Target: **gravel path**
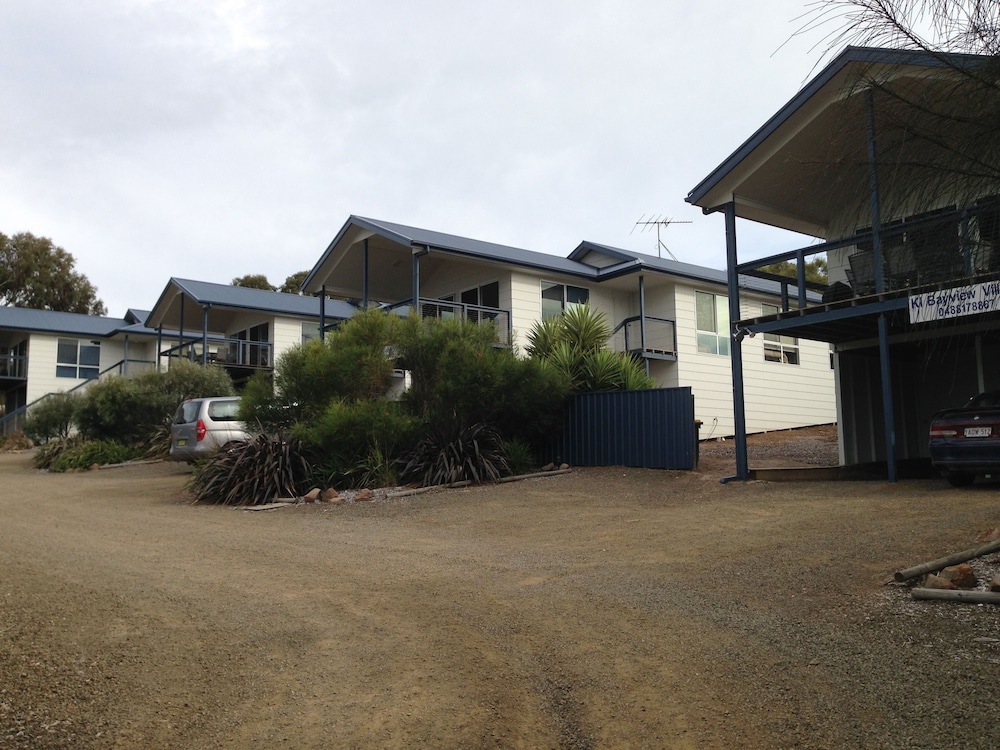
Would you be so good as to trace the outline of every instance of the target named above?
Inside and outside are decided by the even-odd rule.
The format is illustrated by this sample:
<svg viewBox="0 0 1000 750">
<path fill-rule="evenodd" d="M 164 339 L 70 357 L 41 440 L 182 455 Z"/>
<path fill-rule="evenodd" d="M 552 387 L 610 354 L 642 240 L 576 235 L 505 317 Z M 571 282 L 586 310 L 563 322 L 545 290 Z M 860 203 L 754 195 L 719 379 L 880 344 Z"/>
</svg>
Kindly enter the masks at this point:
<svg viewBox="0 0 1000 750">
<path fill-rule="evenodd" d="M 0 456 L 0 748 L 546 747 L 561 748 L 994 748 L 1000 723 L 1000 617 L 995 607 L 911 601 L 908 587 L 888 583 L 894 570 L 972 546 L 977 535 L 1000 524 L 995 485 L 953 491 L 942 481 L 822 483 L 718 483 L 733 471 L 730 459 L 704 454 L 697 473 L 585 468 L 562 476 L 340 506 L 307 505 L 267 513 L 188 505 L 183 500 L 184 467 L 162 464 L 61 476 L 35 473 L 24 456 Z"/>
</svg>

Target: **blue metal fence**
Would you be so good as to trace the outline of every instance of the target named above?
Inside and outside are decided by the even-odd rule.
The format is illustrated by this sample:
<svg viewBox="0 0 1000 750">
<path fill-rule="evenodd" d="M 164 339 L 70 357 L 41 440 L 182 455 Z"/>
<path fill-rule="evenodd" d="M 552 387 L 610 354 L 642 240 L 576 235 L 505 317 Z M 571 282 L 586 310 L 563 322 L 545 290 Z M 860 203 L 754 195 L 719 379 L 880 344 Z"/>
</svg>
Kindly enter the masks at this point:
<svg viewBox="0 0 1000 750">
<path fill-rule="evenodd" d="M 694 414 L 694 398 L 690 387 L 577 394 L 570 399 L 563 435 L 557 449 L 560 460 L 575 466 L 624 466 L 663 469 L 693 469 L 697 464 L 697 431 Z"/>
</svg>

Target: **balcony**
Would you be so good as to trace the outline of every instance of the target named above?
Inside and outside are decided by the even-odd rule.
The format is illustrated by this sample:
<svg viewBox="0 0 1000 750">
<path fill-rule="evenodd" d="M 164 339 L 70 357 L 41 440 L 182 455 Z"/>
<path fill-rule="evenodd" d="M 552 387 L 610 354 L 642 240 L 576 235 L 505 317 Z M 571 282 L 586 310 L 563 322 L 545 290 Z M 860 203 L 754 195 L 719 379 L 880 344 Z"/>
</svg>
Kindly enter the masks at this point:
<svg viewBox="0 0 1000 750">
<path fill-rule="evenodd" d="M 23 355 L 5 354 L 0 354 L 0 380 L 5 380 L 22 381 L 27 379 L 27 356 Z"/>
<path fill-rule="evenodd" d="M 953 290 L 962 295 L 964 288 L 1000 280 L 1000 200 L 984 200 L 969 208 L 936 211 L 884 224 L 877 237 L 869 227 L 847 237 L 735 266 L 742 287 L 782 294 L 781 310 L 777 315 L 759 317 L 737 322 L 737 333 L 750 334 L 758 332 L 786 333 L 833 343 L 874 338 L 876 315 L 886 315 L 890 331 L 901 332 L 916 320 L 910 307 L 921 307 L 920 297 L 948 298 L 937 293 Z M 806 259 L 824 253 L 828 261 L 831 284 L 805 280 Z M 769 266 L 789 260 L 796 266 L 796 277 L 775 274 Z"/>
<path fill-rule="evenodd" d="M 496 330 L 495 345 L 505 347 L 510 346 L 512 335 L 510 312 L 502 309 L 435 299 L 419 298 L 418 308 L 420 316 L 425 319 L 464 319 L 478 324 L 493 325 Z M 407 314 L 412 307 L 412 299 L 391 305 L 388 309 L 401 314 Z"/>
<path fill-rule="evenodd" d="M 634 316 L 623 320 L 613 331 L 608 345 L 613 351 L 626 353 L 643 358 L 676 361 L 677 357 L 677 348 L 675 322 L 671 320 L 653 317 Z"/>
<path fill-rule="evenodd" d="M 186 359 L 200 363 L 204 360 L 212 364 L 216 364 L 225 368 L 270 369 L 273 363 L 273 345 L 268 342 L 249 341 L 238 339 L 209 337 L 206 350 L 203 339 L 199 337 L 182 343 L 163 351 L 160 355 L 173 359 Z"/>
</svg>

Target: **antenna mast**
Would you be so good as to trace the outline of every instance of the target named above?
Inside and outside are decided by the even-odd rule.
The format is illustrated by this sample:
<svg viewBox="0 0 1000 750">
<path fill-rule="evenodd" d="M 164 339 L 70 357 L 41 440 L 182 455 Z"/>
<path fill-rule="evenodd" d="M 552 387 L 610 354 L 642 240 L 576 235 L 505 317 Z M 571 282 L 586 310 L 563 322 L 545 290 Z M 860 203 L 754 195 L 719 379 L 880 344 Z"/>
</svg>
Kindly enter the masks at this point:
<svg viewBox="0 0 1000 750">
<path fill-rule="evenodd" d="M 689 221 L 678 221 L 671 218 L 665 218 L 658 214 L 655 218 L 652 215 L 647 219 L 644 213 L 638 222 L 636 222 L 631 233 L 635 231 L 635 227 L 643 227 L 642 232 L 647 231 L 650 227 L 655 226 L 657 235 L 657 249 L 658 257 L 662 258 L 662 251 L 666 251 L 670 258 L 677 262 L 677 258 L 661 239 L 660 234 L 661 227 L 666 228 L 673 224 L 689 224 L 693 222 Z"/>
</svg>

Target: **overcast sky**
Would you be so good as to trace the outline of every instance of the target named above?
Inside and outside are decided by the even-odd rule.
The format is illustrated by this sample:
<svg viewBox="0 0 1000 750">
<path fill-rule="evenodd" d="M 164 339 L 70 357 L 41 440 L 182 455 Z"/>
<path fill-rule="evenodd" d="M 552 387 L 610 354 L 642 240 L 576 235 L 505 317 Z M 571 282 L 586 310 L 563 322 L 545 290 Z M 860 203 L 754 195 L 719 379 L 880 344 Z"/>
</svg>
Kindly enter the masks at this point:
<svg viewBox="0 0 1000 750">
<path fill-rule="evenodd" d="M 684 196 L 801 88 L 824 51 L 817 34 L 787 41 L 802 26 L 806 0 L 706 3 L 663 0 L 399 1 L 276 0 L 0 0 L 0 233 L 27 231 L 50 238 L 73 255 L 113 316 L 153 305 L 171 276 L 226 283 L 236 276 L 261 272 L 279 286 L 289 274 L 311 268 L 351 213 L 564 256 L 584 239 L 656 255 L 656 232 L 634 227 L 643 215 L 693 222 L 669 227 L 660 235 L 679 260 L 719 268 L 726 266 L 722 216 L 703 216 Z M 740 225 L 741 260 L 792 248 L 806 240 L 757 232 Z"/>
</svg>

